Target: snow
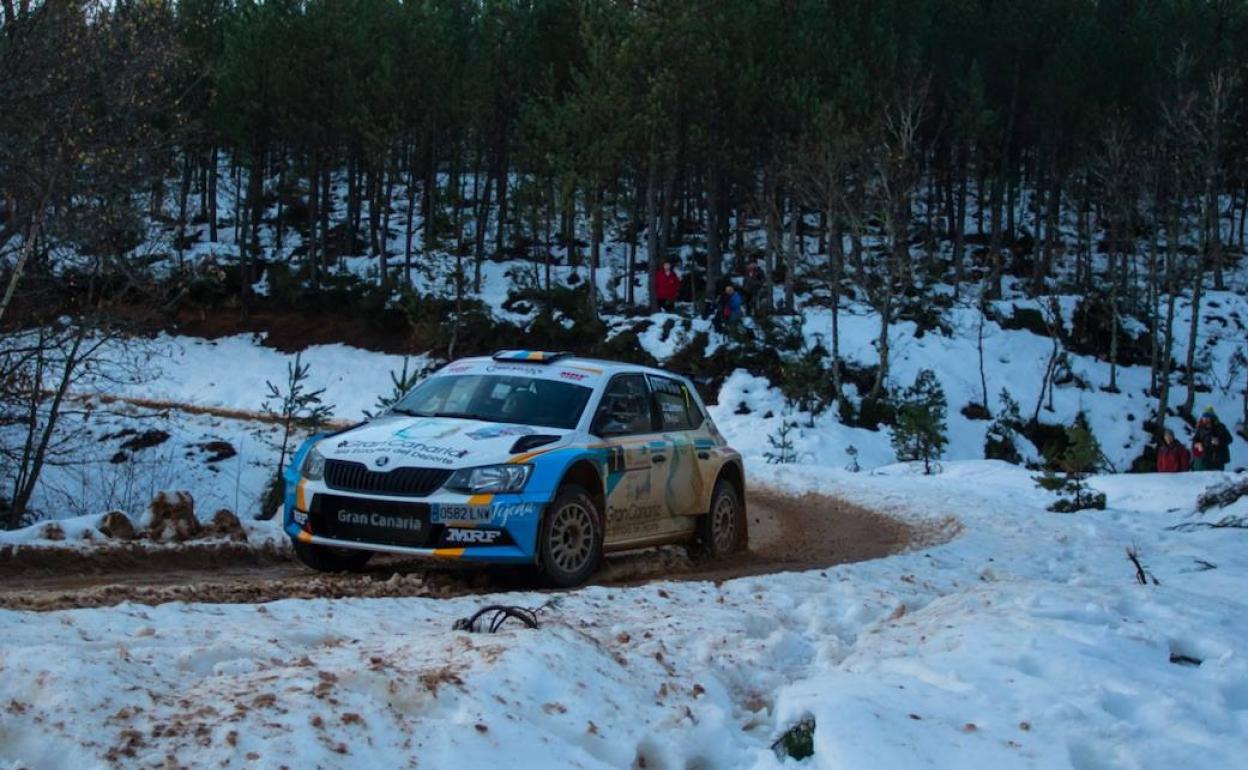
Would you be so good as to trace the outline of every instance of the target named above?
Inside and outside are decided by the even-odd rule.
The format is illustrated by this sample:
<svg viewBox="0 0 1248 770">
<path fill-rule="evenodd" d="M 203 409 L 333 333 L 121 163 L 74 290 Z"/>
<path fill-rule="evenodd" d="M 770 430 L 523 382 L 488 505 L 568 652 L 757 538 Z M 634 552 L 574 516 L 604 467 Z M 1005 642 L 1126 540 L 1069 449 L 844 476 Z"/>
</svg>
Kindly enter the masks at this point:
<svg viewBox="0 0 1248 770">
<path fill-rule="evenodd" d="M 289 367 L 296 357 L 263 345 L 263 335 L 238 335 L 209 339 L 162 334 L 144 344 L 151 364 L 142 380 L 119 384 L 97 381 L 94 391 L 104 394 L 255 412 L 260 412 L 268 395 L 267 381 L 285 390 Z M 376 400 L 392 390 L 391 373 L 403 369 L 404 356 L 377 353 L 342 344 L 311 345 L 300 353 L 301 362 L 310 372 L 305 387 L 307 391 L 324 390 L 323 401 L 335 407 L 334 418 L 355 421 L 363 419 L 365 411 L 376 411 Z M 416 371 L 428 361 L 425 355 L 408 356 L 409 371 Z"/>
<path fill-rule="evenodd" d="M 133 766 L 246 767 L 554 767 L 779 768 L 793 765 L 772 753 L 771 745 L 786 728 L 807 716 L 815 719 L 813 768 L 1010 767 L 1237 767 L 1248 738 L 1248 610 L 1243 594 L 1248 558 L 1241 530 L 1172 531 L 1166 527 L 1193 519 L 1196 494 L 1229 475 L 1098 477 L 1091 482 L 1110 497 L 1107 511 L 1054 515 L 1028 473 L 1000 462 L 946 462 L 944 474 L 928 477 L 894 464 L 865 474 L 804 466 L 750 465 L 754 482 L 790 492 L 831 492 L 932 528 L 954 515 L 962 528 L 951 541 L 872 562 L 725 581 L 589 588 L 561 594 L 517 593 L 455 599 L 286 600 L 265 605 L 134 605 L 38 614 L 0 611 L 0 703 L 6 704 L 0 764 L 30 768 Z M 538 631 L 512 626 L 492 637 L 451 630 L 453 621 L 493 602 L 545 608 Z M 1131 545 L 1159 584 L 1139 585 L 1124 552 Z M 1198 665 L 1170 662 L 1173 655 L 1200 660 Z"/>
</svg>

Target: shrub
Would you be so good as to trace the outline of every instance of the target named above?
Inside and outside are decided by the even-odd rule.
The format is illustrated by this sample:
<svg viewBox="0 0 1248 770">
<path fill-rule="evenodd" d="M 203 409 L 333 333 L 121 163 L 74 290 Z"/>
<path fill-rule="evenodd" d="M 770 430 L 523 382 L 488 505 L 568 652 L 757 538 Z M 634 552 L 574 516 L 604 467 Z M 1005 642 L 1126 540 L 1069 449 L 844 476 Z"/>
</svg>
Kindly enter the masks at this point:
<svg viewBox="0 0 1248 770">
<path fill-rule="evenodd" d="M 926 475 L 932 472 L 932 461 L 940 457 L 947 442 L 946 427 L 947 402 L 943 389 L 932 370 L 923 369 L 917 375 L 913 384 L 902 393 L 897 405 L 896 420 L 892 430 L 892 445 L 900 461 L 923 460 Z"/>
<path fill-rule="evenodd" d="M 796 454 L 794 445 L 790 435 L 796 424 L 784 419 L 778 429 L 773 433 L 768 435 L 768 442 L 772 449 L 764 452 L 764 457 L 769 464 L 791 464 L 796 462 Z"/>
<path fill-rule="evenodd" d="M 1018 403 L 1013 399 L 1008 390 L 1003 388 L 1000 395 L 1000 406 L 998 414 L 986 433 L 984 451 L 986 459 L 999 459 L 1016 465 L 1024 463 L 1017 447 L 1016 438 L 1022 430 L 1023 424 Z"/>
</svg>

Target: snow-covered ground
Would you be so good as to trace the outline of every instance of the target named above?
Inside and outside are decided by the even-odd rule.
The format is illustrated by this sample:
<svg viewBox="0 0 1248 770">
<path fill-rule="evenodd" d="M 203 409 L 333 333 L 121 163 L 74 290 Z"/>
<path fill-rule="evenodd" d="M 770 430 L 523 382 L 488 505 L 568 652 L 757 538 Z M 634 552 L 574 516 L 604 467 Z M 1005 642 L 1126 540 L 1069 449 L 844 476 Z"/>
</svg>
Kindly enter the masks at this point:
<svg viewBox="0 0 1248 770">
<path fill-rule="evenodd" d="M 1193 520 L 1195 495 L 1223 475 L 1100 477 L 1092 482 L 1109 497 L 1109 510 L 1068 515 L 1045 512 L 1048 497 L 1023 470 L 995 462 L 948 462 L 941 476 L 925 477 L 902 465 L 860 474 L 798 466 L 753 466 L 754 481 L 792 492 L 828 491 L 921 523 L 956 517 L 964 527 L 952 541 L 890 558 L 824 570 L 705 583 L 669 583 L 444 600 L 415 599 L 282 601 L 265 605 L 133 605 L 42 614 L 0 612 L 0 766 L 25 768 L 166 767 L 256 767 L 775 768 L 793 765 L 771 751 L 777 735 L 801 719 L 814 718 L 814 755 L 801 766 L 819 768 L 1228 768 L 1240 766 L 1248 739 L 1248 555 L 1243 530 L 1170 531 L 1167 526 Z M 492 602 L 545 607 L 538 631 L 509 626 L 497 636 L 452 631 L 454 620 Z M 1139 585 L 1125 548 L 1133 547 L 1158 584 Z M 1207 518 L 1248 514 L 1248 498 Z"/>
<path fill-rule="evenodd" d="M 247 518 L 259 513 L 260 494 L 276 469 L 279 439 L 272 425 L 248 419 L 263 409 L 270 381 L 282 388 L 294 356 L 265 346 L 261 335 L 239 335 L 214 340 L 164 334 L 141 343 L 147 367 L 137 379 L 105 371 L 77 385 L 80 395 L 102 395 L 188 406 L 206 413 L 114 402 L 67 423 L 68 430 L 87 430 L 79 452 L 67 462 L 47 467 L 33 509 L 53 518 L 99 513 L 117 507 L 137 516 L 155 491 L 174 488 L 190 491 L 202 516 L 224 506 Z M 857 450 L 857 462 L 866 470 L 897 462 L 887 429 L 871 430 L 845 425 L 833 408 L 813 418 L 790 407 L 774 384 L 740 369 L 726 380 L 711 414 L 737 448 L 761 459 L 783 423 L 793 424 L 790 436 L 798 463 L 843 469 L 850 464 L 849 447 Z M 933 331 L 917 336 L 912 322 L 898 322 L 891 335 L 892 363 L 891 388 L 902 389 L 923 367 L 934 370 L 948 397 L 948 443 L 945 460 L 982 459 L 989 421 L 967 419 L 960 408 L 981 398 L 977 344 L 978 311 L 954 308 L 945 314 L 952 335 Z M 1125 471 L 1151 440 L 1143 424 L 1154 411 L 1147 366 L 1118 367 L 1118 393 L 1103 390 L 1109 379 L 1109 365 L 1086 356 L 1070 355 L 1072 381 L 1055 387 L 1051 412 L 1045 399 L 1038 416 L 1042 422 L 1065 426 L 1083 411 L 1113 468 Z M 403 370 L 405 358 L 338 344 L 310 346 L 300 356 L 309 373 L 306 389 L 320 390 L 339 421 L 357 422 L 393 389 L 391 374 Z M 1243 371 L 1230 363 L 1238 351 L 1248 350 L 1248 297 L 1210 291 L 1204 301 L 1200 359 L 1208 364 L 1209 391 L 1196 394 L 1196 412 L 1212 406 L 1233 430 L 1242 414 Z M 997 413 L 1001 389 L 1011 392 L 1028 420 L 1039 400 L 1052 340 L 1025 330 L 1005 329 L 990 319 L 984 326 L 984 355 L 989 407 Z M 660 313 L 639 337 L 639 344 L 662 362 L 710 328 L 708 321 Z M 847 361 L 863 366 L 874 364 L 878 316 L 851 302 L 841 314 L 841 350 Z M 808 345 L 828 344 L 832 317 L 827 310 L 809 309 L 801 317 L 801 332 Z M 160 430 L 171 436 L 166 442 L 130 453 L 127 462 L 111 462 L 127 440 L 126 430 Z M 1248 466 L 1248 442 L 1237 436 L 1231 446 L 1231 468 Z M 235 453 L 224 459 L 203 448 L 211 442 L 226 442 Z M 1177 416 L 1166 422 L 1186 442 L 1192 429 Z M 1016 436 L 1025 459 L 1040 460 L 1040 449 Z M 409 373 L 430 364 L 426 355 L 406 359 Z M 1170 401 L 1179 404 L 1185 393 L 1177 374 Z M 1175 328 L 1184 327 L 1190 307 L 1180 302 Z M 1184 339 L 1176 339 L 1176 358 L 1182 360 Z M 722 345 L 723 338 L 711 331 L 711 346 Z"/>
</svg>

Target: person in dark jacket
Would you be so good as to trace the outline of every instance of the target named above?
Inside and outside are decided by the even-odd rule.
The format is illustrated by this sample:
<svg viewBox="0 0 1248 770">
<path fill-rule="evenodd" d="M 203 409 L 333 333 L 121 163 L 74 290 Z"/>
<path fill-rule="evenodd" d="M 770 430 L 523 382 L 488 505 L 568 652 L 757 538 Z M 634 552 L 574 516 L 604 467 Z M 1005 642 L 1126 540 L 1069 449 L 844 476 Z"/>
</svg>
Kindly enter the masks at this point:
<svg viewBox="0 0 1248 770">
<path fill-rule="evenodd" d="M 678 298 L 681 283 L 681 279 L 671 262 L 664 262 L 655 278 L 655 289 L 658 308 L 663 311 L 671 312 Z"/>
<path fill-rule="evenodd" d="M 1218 418 L 1213 408 L 1208 407 L 1198 421 L 1194 435 L 1192 453 L 1194 470 L 1223 470 L 1230 461 L 1230 446 L 1232 439 L 1230 432 Z"/>
<path fill-rule="evenodd" d="M 1185 446 L 1175 438 L 1173 431 L 1168 429 L 1164 431 L 1163 439 L 1157 450 L 1157 471 L 1161 473 L 1177 473 L 1189 471 L 1190 466 L 1190 454 Z"/>
<path fill-rule="evenodd" d="M 721 331 L 728 325 L 736 324 L 741 320 L 743 313 L 743 301 L 740 293 L 736 292 L 735 286 L 730 282 L 725 285 L 719 298 L 713 323 L 716 330 Z"/>
<path fill-rule="evenodd" d="M 744 278 L 742 290 L 746 311 L 752 318 L 758 316 L 760 294 L 763 290 L 764 280 L 764 272 L 759 260 L 755 259 L 747 263 L 744 273 Z"/>
</svg>

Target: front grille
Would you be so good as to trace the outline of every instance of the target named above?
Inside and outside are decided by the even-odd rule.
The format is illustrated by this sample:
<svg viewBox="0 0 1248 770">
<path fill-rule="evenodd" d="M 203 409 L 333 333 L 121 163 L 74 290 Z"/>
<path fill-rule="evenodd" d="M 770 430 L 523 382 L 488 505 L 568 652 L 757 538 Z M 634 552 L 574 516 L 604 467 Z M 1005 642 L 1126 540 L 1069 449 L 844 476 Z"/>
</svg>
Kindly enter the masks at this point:
<svg viewBox="0 0 1248 770">
<path fill-rule="evenodd" d="M 453 472 L 449 469 L 400 467 L 389 471 L 373 471 L 362 463 L 339 460 L 327 460 L 325 467 L 325 483 L 332 489 L 352 492 L 414 497 L 424 497 L 441 487 Z"/>
<path fill-rule="evenodd" d="M 309 512 L 309 528 L 312 534 L 339 540 L 411 547 L 422 547 L 438 541 L 443 526 L 431 524 L 430 506 L 425 503 L 368 500 L 328 494 L 315 494 Z"/>
</svg>

